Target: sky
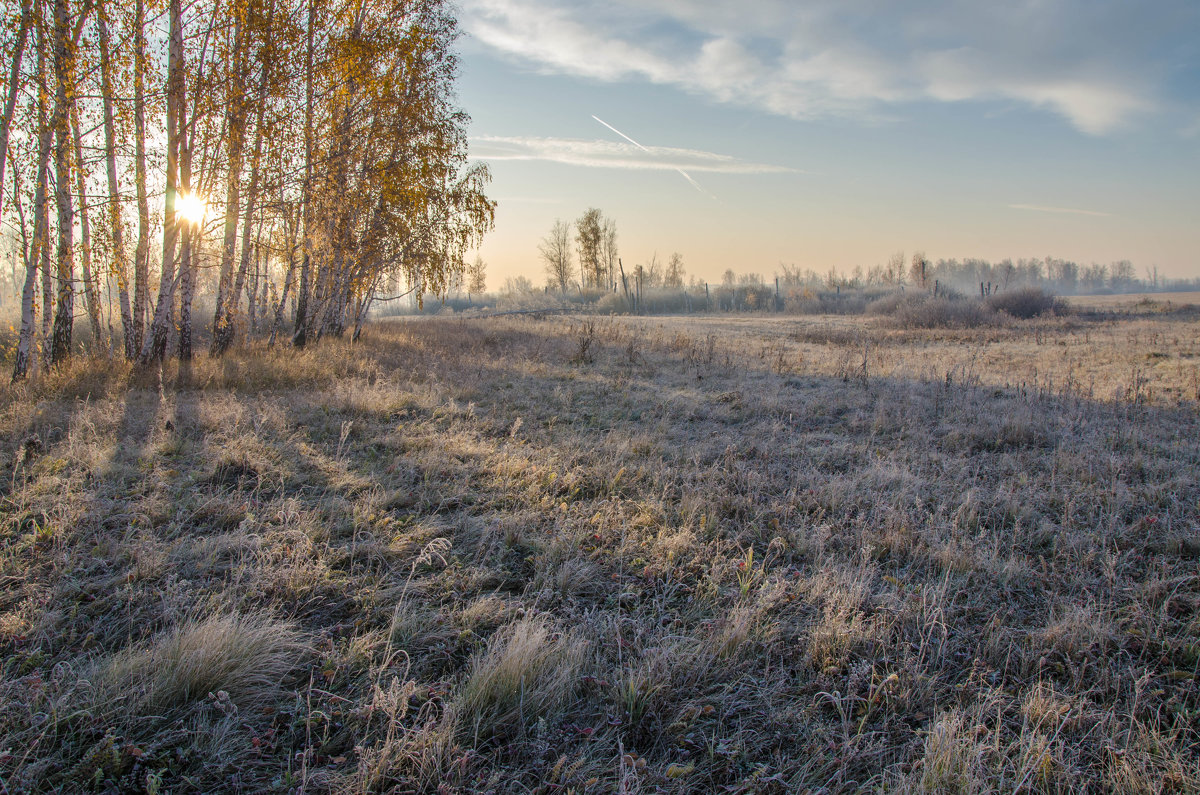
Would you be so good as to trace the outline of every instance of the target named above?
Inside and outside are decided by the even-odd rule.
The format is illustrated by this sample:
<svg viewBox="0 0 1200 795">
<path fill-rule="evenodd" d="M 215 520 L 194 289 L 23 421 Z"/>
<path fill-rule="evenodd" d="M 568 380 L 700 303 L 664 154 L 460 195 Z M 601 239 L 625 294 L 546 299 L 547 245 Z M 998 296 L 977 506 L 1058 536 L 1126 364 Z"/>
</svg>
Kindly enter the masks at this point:
<svg viewBox="0 0 1200 795">
<path fill-rule="evenodd" d="M 1127 259 L 1171 277 L 1200 277 L 1200 1 L 1187 0 L 1016 0 L 1012 2 L 841 0 L 459 0 L 461 22 L 459 101 L 470 117 L 470 156 L 488 163 L 493 179 L 489 193 L 498 203 L 495 228 L 481 246 L 492 290 L 517 274 L 545 281 L 537 246 L 557 219 L 572 221 L 594 206 L 615 221 L 624 267 L 680 252 L 688 273 L 715 282 L 727 269 L 769 277 L 784 263 L 823 272 L 884 264 L 893 253 L 923 251 L 929 259 L 1056 257 L 1087 263 Z"/>
</svg>

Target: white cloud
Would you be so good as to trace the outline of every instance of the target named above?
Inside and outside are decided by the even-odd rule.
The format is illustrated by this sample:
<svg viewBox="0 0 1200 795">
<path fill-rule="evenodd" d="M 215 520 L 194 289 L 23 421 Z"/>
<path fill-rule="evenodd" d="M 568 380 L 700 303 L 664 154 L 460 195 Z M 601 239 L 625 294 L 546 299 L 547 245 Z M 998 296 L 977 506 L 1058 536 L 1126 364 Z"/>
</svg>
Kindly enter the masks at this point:
<svg viewBox="0 0 1200 795">
<path fill-rule="evenodd" d="M 693 149 L 649 146 L 639 147 L 629 143 L 580 139 L 486 136 L 472 137 L 470 149 L 472 158 L 491 161 L 516 160 L 540 160 L 584 167 L 641 170 L 684 170 L 694 172 L 734 174 L 764 174 L 797 173 L 795 169 L 774 165 L 744 161 L 730 156 Z"/>
<path fill-rule="evenodd" d="M 546 71 L 607 81 L 643 80 L 800 119 L 834 115 L 875 118 L 891 106 L 914 101 L 1012 101 L 1052 111 L 1089 135 L 1108 133 L 1158 105 L 1157 88 L 1166 69 L 1161 42 L 1197 18 L 1183 0 L 1166 0 L 1154 9 L 1142 4 L 1096 6 L 1086 0 L 1041 0 L 1023 3 L 982 3 L 948 0 L 917 0 L 897 6 L 875 0 L 812 0 L 803 3 L 769 0 L 740 4 L 709 0 L 464 0 L 463 26 L 478 41 L 497 52 Z"/>
<path fill-rule="evenodd" d="M 1069 214 L 1100 217 L 1111 217 L 1109 213 L 1081 209 L 1025 204 L 1011 204 L 1007 207 L 1014 209 L 1056 214 Z"/>
</svg>

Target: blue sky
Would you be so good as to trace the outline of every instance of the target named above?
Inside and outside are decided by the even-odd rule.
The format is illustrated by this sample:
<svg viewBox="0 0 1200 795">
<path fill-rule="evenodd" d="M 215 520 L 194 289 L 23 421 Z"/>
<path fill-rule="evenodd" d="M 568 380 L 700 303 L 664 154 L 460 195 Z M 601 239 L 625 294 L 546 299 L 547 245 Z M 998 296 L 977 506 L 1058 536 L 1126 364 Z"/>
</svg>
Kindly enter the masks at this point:
<svg viewBox="0 0 1200 795">
<path fill-rule="evenodd" d="M 1200 276 L 1200 5 L 1192 1 L 1037 0 L 1010 3 L 843 0 L 720 2 L 673 0 L 547 2 L 543 0 L 462 0 L 460 104 L 472 115 L 471 152 L 491 166 L 498 224 L 481 249 L 494 287 L 513 274 L 542 280 L 536 244 L 558 218 L 571 221 L 592 205 L 616 220 L 625 265 L 680 251 L 689 272 L 714 280 L 727 268 L 770 275 L 782 261 L 823 271 L 881 264 L 895 251 L 923 250 L 929 257 L 1065 257 L 1084 262 L 1124 259 L 1175 276 Z"/>
</svg>

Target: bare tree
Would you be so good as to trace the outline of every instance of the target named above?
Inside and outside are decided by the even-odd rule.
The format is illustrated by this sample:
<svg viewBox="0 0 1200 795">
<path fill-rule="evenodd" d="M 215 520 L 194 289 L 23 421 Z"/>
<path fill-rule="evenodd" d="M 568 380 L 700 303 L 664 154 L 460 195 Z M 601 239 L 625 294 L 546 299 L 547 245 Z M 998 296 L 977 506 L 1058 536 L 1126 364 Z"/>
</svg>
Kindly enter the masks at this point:
<svg viewBox="0 0 1200 795">
<path fill-rule="evenodd" d="M 893 284 L 902 284 L 904 281 L 904 263 L 905 257 L 903 252 L 900 251 L 893 254 L 890 258 L 884 274 L 884 279 L 886 283 Z"/>
<path fill-rule="evenodd" d="M 570 240 L 571 224 L 557 219 L 550 232 L 539 244 L 539 252 L 545 264 L 548 283 L 564 294 L 573 284 Z"/>
<path fill-rule="evenodd" d="M 477 255 L 474 260 L 468 268 L 468 301 L 471 294 L 482 294 L 486 288 L 486 265 L 481 256 Z"/>
<path fill-rule="evenodd" d="M 656 287 L 662 285 L 664 273 L 662 264 L 655 251 L 651 256 L 642 273 L 642 285 L 645 287 Z"/>
<path fill-rule="evenodd" d="M 679 288 L 683 287 L 685 274 L 682 255 L 675 251 L 670 257 L 668 263 L 663 279 L 663 286 L 675 288 Z"/>
<path fill-rule="evenodd" d="M 606 281 L 606 288 L 610 290 L 615 289 L 616 272 L 618 265 L 617 232 L 615 222 L 612 218 L 605 218 L 603 223 L 601 239 L 601 263 Z"/>
</svg>

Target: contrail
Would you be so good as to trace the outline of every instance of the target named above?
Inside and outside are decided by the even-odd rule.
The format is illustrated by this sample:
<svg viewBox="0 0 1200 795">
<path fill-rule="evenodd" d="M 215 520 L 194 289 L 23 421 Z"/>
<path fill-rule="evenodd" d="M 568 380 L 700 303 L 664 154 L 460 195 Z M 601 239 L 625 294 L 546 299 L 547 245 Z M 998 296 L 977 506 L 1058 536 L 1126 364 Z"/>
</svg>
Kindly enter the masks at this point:
<svg viewBox="0 0 1200 795">
<path fill-rule="evenodd" d="M 649 154 L 652 154 L 649 149 L 598 117 L 592 114 L 592 118 L 632 144 Z M 700 192 L 713 198 L 716 197 L 707 191 L 683 169 L 675 167 L 675 170 L 679 173 L 694 187 Z"/>
</svg>

